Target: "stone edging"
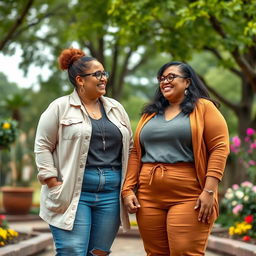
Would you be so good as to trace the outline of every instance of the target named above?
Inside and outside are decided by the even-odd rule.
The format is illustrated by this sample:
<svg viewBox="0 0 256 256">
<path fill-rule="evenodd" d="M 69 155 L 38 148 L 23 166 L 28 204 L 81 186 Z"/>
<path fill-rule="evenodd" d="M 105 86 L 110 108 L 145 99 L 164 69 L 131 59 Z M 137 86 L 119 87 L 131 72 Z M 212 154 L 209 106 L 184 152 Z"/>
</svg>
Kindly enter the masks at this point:
<svg viewBox="0 0 256 256">
<path fill-rule="evenodd" d="M 49 233 L 32 233 L 32 235 L 36 235 L 35 236 L 29 239 L 20 242 L 16 244 L 8 245 L 1 248 L 0 249 L 0 255 L 3 256 L 25 256 L 32 255 L 39 252 L 43 250 L 50 245 L 52 245 L 52 235 Z"/>
<path fill-rule="evenodd" d="M 214 236 L 214 233 L 222 230 L 224 229 L 214 229 L 214 232 L 209 237 L 207 249 L 220 253 L 225 253 L 225 255 L 234 256 L 256 256 L 256 245 L 254 245 L 247 243 L 231 239 L 218 237 L 219 236 Z M 119 230 L 118 235 L 119 236 L 140 237 L 137 227 L 133 227 L 128 231 L 124 233 L 122 230 Z"/>
<path fill-rule="evenodd" d="M 210 235 L 208 242 L 208 248 L 217 252 L 220 252 L 225 253 L 231 256 L 256 256 L 256 245 L 254 245 L 247 243 L 231 239 L 218 237 L 213 235 Z"/>
</svg>

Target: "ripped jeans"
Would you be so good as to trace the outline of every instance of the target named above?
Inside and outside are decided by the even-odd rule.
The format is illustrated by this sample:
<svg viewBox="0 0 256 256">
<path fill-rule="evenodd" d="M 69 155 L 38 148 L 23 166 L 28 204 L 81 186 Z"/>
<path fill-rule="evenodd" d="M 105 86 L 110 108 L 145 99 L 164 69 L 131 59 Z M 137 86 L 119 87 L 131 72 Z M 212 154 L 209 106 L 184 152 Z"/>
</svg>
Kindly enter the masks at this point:
<svg viewBox="0 0 256 256">
<path fill-rule="evenodd" d="M 54 239 L 57 255 L 55 256 L 84 256 L 109 255 L 111 246 L 117 233 L 120 224 L 119 195 L 121 179 L 121 169 L 96 167 L 94 168 L 86 168 L 85 170 L 81 194 L 74 224 L 73 230 L 68 231 L 49 225 Z"/>
</svg>

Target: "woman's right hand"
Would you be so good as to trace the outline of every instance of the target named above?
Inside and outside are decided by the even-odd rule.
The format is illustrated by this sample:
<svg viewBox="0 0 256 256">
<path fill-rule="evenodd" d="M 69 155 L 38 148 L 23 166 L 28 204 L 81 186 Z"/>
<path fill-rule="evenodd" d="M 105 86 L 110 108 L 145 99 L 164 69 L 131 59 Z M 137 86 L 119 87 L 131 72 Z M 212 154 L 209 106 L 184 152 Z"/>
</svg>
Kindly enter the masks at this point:
<svg viewBox="0 0 256 256">
<path fill-rule="evenodd" d="M 130 214 L 136 213 L 137 211 L 140 207 L 140 205 L 138 201 L 136 196 L 135 195 L 132 195 L 128 196 L 124 198 L 123 197 L 124 204 L 126 208 Z"/>
<path fill-rule="evenodd" d="M 50 177 L 52 178 L 45 179 L 45 183 L 47 184 L 48 188 L 51 188 L 62 184 L 62 182 L 56 180 L 58 179 L 55 177 Z"/>
</svg>

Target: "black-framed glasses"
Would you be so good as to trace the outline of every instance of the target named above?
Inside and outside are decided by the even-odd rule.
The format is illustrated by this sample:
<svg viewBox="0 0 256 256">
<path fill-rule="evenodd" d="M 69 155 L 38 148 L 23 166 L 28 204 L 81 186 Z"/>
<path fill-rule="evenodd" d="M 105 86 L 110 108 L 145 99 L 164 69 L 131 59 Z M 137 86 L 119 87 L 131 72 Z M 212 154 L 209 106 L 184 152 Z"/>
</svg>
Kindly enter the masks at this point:
<svg viewBox="0 0 256 256">
<path fill-rule="evenodd" d="M 188 78 L 185 76 L 178 75 L 171 73 L 167 74 L 169 75 L 163 76 L 164 75 L 157 77 L 157 78 L 159 82 L 160 83 L 166 82 L 164 81 L 167 80 L 168 82 L 172 82 L 175 78 Z"/>
<path fill-rule="evenodd" d="M 89 76 L 93 76 L 97 78 L 95 79 L 101 80 L 104 75 L 107 79 L 109 77 L 109 73 L 105 71 L 95 71 L 97 72 L 86 74 L 81 74 L 78 76 L 84 77 Z"/>
</svg>

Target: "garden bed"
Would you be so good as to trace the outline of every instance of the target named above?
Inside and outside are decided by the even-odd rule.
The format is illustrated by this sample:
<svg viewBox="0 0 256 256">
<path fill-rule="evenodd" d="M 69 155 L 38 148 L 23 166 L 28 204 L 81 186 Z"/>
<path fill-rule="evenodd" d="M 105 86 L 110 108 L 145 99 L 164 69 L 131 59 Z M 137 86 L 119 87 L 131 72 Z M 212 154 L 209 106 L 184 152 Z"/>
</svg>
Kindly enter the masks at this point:
<svg viewBox="0 0 256 256">
<path fill-rule="evenodd" d="M 249 242 L 245 242 L 240 238 L 234 239 L 230 238 L 229 234 L 227 229 L 221 229 L 217 228 L 212 230 L 212 232 L 209 238 L 208 245 L 208 249 L 221 253 L 225 253 L 225 255 L 234 256 L 256 256 L 256 240 L 254 239 L 253 239 Z"/>
<path fill-rule="evenodd" d="M 37 253 L 42 251 L 50 245 L 52 245 L 52 235 L 49 233 L 38 233 L 34 232 L 30 234 L 20 233 L 19 234 L 19 238 L 17 237 L 18 240 L 15 239 L 14 244 L 10 244 L 3 247 L 0 247 L 0 255 L 3 256 L 25 256 L 34 255 Z"/>
</svg>

